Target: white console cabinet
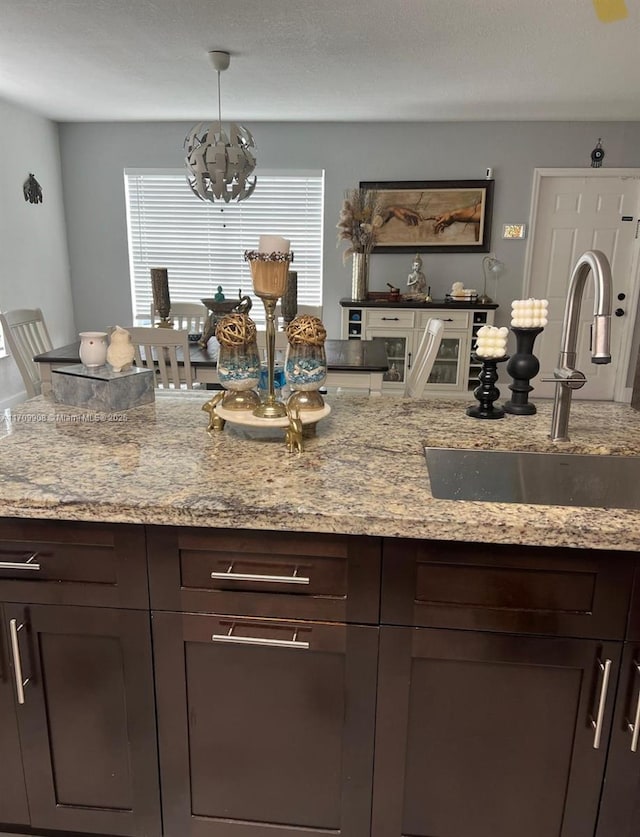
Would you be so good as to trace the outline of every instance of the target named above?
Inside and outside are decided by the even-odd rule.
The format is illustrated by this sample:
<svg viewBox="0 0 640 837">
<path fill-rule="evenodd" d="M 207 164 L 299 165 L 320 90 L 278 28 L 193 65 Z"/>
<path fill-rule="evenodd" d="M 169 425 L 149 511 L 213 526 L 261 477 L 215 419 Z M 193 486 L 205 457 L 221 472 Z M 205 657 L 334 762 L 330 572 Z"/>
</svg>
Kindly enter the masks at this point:
<svg viewBox="0 0 640 837">
<path fill-rule="evenodd" d="M 425 396 L 432 394 L 467 394 L 477 386 L 479 366 L 471 357 L 475 344 L 475 335 L 481 326 L 493 324 L 496 305 L 437 304 L 410 305 L 405 302 L 396 303 L 360 302 L 344 299 L 340 303 L 342 310 L 342 338 L 355 340 L 379 338 L 384 339 L 390 367 L 383 377 L 383 391 L 401 393 L 404 389 L 406 376 L 411 367 L 413 356 L 429 319 L 438 317 L 444 321 L 444 335 L 430 376 L 425 388 Z"/>
</svg>

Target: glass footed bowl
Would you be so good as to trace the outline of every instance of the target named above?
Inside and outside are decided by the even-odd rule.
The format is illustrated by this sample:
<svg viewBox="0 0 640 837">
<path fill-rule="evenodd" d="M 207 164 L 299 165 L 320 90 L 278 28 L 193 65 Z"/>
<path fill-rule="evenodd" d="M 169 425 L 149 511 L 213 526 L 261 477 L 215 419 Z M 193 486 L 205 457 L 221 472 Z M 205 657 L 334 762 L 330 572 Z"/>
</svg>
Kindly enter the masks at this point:
<svg viewBox="0 0 640 837">
<path fill-rule="evenodd" d="M 288 345 L 285 361 L 285 378 L 290 387 L 297 391 L 306 391 L 317 390 L 326 381 L 327 367 L 324 345 L 294 344 Z"/>
</svg>

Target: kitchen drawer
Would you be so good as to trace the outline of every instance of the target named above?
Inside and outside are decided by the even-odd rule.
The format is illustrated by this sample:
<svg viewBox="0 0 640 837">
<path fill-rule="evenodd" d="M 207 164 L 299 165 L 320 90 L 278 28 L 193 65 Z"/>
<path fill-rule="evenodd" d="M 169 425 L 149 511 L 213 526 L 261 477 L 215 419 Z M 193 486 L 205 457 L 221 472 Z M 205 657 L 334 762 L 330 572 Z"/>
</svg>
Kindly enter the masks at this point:
<svg viewBox="0 0 640 837">
<path fill-rule="evenodd" d="M 541 634 L 620 640 L 624 637 L 631 590 L 634 562 L 633 556 L 622 553 L 542 548 L 517 545 L 487 545 L 462 543 L 384 540 L 383 553 L 383 587 L 381 619 L 384 624 Z"/>
<path fill-rule="evenodd" d="M 185 529 L 177 527 L 148 527 L 147 536 L 152 609 L 160 610 L 246 615 L 272 618 L 309 619 L 340 622 L 377 623 L 379 613 L 380 539 L 326 534 L 288 533 L 202 529 Z"/>
<path fill-rule="evenodd" d="M 74 522 L 0 519 L 0 601 L 36 604 L 67 604 L 148 609 L 148 591 L 144 527 L 125 524 L 101 524 Z"/>
<path fill-rule="evenodd" d="M 409 310 L 394 309 L 380 310 L 375 310 L 365 309 L 366 325 L 367 328 L 381 326 L 387 328 L 400 328 L 405 329 L 414 327 L 416 312 Z"/>
<path fill-rule="evenodd" d="M 472 312 L 468 311 L 430 310 L 432 311 L 422 311 L 418 313 L 418 318 L 417 327 L 421 330 L 425 328 L 429 320 L 433 318 L 442 319 L 444 323 L 445 330 L 458 329 L 467 329 L 471 321 Z"/>
</svg>

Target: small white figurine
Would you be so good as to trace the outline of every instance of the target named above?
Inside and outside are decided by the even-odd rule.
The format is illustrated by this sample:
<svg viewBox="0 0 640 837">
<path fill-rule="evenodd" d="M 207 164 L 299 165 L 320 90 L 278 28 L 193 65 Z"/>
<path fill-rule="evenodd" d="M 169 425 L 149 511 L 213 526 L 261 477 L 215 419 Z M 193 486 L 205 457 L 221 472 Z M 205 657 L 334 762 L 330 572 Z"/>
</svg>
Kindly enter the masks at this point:
<svg viewBox="0 0 640 837">
<path fill-rule="evenodd" d="M 407 286 L 411 296 L 424 296 L 426 291 L 427 283 L 426 277 L 422 270 L 422 260 L 419 254 L 416 254 L 412 264 L 412 270 L 407 279 Z"/>
<path fill-rule="evenodd" d="M 131 342 L 131 338 L 129 332 L 125 329 L 116 325 L 111 334 L 109 348 L 108 346 L 106 359 L 111 366 L 114 372 L 119 372 L 123 371 L 131 366 L 133 362 L 135 353 L 134 347 Z"/>
</svg>

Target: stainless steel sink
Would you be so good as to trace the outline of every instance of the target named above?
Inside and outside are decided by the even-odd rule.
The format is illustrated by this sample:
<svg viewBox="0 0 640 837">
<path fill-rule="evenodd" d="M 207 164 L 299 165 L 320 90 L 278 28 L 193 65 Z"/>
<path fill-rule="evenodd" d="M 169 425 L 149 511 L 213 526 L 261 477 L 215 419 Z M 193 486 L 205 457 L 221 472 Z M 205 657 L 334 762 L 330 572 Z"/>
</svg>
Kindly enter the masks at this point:
<svg viewBox="0 0 640 837">
<path fill-rule="evenodd" d="M 622 456 L 444 448 L 424 446 L 433 497 L 441 499 L 631 509 L 640 509 L 640 456 Z"/>
</svg>

